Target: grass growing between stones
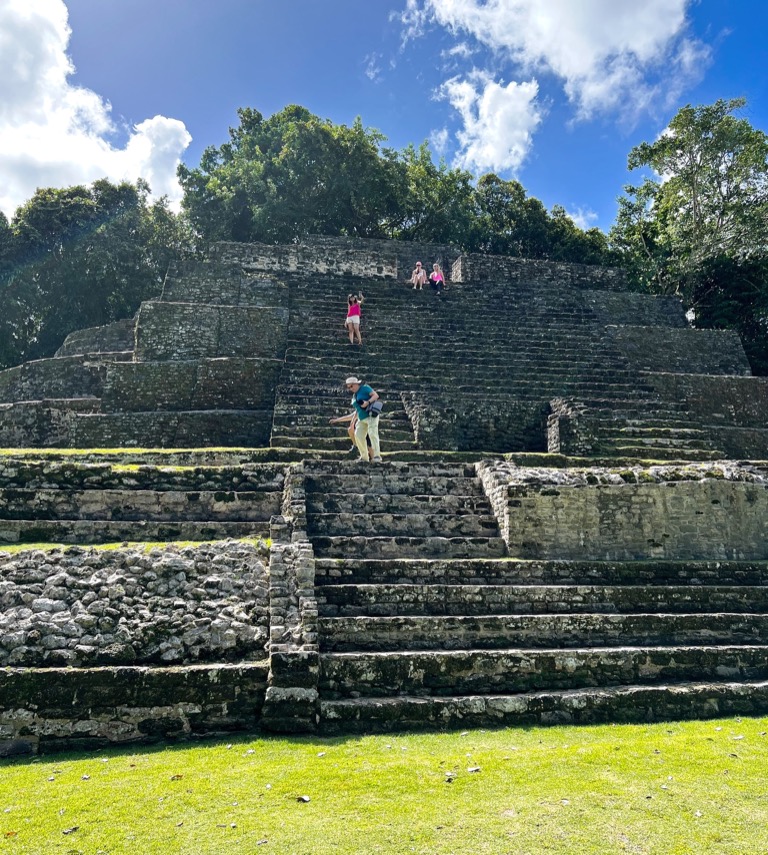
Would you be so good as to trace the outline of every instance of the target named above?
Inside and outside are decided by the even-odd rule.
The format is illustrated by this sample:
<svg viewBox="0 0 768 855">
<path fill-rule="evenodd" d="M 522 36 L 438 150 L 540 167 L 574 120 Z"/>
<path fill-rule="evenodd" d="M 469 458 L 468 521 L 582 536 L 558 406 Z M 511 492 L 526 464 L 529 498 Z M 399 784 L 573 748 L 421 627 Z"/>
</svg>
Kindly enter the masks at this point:
<svg viewBox="0 0 768 855">
<path fill-rule="evenodd" d="M 559 727 L 439 734 L 338 738 L 243 738 L 217 743 L 51 756 L 0 762 L 0 853 L 69 853 L 151 855 L 155 853 L 335 853 L 609 853 L 765 853 L 768 818 L 768 718 L 637 726 Z"/>
</svg>

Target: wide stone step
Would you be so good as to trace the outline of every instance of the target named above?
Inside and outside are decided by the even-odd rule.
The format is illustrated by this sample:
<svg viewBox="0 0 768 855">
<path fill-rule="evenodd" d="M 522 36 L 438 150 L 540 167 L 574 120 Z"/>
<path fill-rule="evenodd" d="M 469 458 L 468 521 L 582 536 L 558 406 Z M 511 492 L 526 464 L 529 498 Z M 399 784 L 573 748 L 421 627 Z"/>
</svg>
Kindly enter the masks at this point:
<svg viewBox="0 0 768 855">
<path fill-rule="evenodd" d="M 650 447 L 646 445 L 622 445 L 600 447 L 599 453 L 603 456 L 645 459 L 651 459 L 669 461 L 703 461 L 724 459 L 724 453 L 718 450 L 690 448 L 676 448 Z"/>
<path fill-rule="evenodd" d="M 146 542 L 185 541 L 203 541 L 260 536 L 269 537 L 269 522 L 169 521 L 46 520 L 0 520 L 0 543 L 10 544 L 37 543 L 90 544 L 130 541 Z"/>
<path fill-rule="evenodd" d="M 335 438 L 322 438 L 307 436 L 298 431 L 292 435 L 283 433 L 271 435 L 270 446 L 276 448 L 290 448 L 318 450 L 340 451 L 343 457 L 344 452 L 350 452 L 351 444 L 349 438 L 345 436 Z M 407 451 L 415 448 L 414 441 L 394 440 L 384 435 L 380 435 L 382 452 Z"/>
<path fill-rule="evenodd" d="M 307 497 L 307 509 L 309 513 L 359 513 L 363 514 L 378 513 L 432 513 L 461 515 L 478 513 L 486 515 L 490 513 L 490 503 L 486 497 L 475 494 L 470 495 L 448 494 L 444 495 L 424 494 L 350 494 L 345 492 L 331 493 L 310 493 Z"/>
<path fill-rule="evenodd" d="M 351 584 L 323 585 L 317 589 L 319 614 L 324 617 L 451 615 L 599 613 L 642 613 L 657 612 L 670 613 L 713 612 L 742 613 L 768 612 L 768 586 L 662 586 L 652 587 L 636 585 L 617 586 L 531 585 L 462 585 L 437 583 L 424 585 L 393 582 L 389 584 Z"/>
<path fill-rule="evenodd" d="M 332 537 L 342 535 L 350 536 L 379 537 L 385 536 L 432 537 L 452 538 L 459 537 L 498 537 L 498 523 L 492 514 L 483 515 L 469 514 L 458 515 L 449 513 L 344 513 L 309 513 L 307 523 L 310 537 L 321 536 Z"/>
<path fill-rule="evenodd" d="M 596 359 L 586 358 L 581 354 L 573 354 L 573 360 L 545 358 L 541 355 L 509 352 L 502 355 L 465 353 L 462 348 L 454 348 L 454 356 L 458 357 L 457 364 L 452 367 L 451 378 L 458 372 L 463 375 L 482 378 L 488 370 L 522 375 L 524 371 L 534 368 L 542 376 L 558 377 L 564 375 L 576 376 L 584 371 L 589 378 L 606 382 L 627 383 L 639 383 L 645 388 L 653 388 L 646 379 L 640 379 L 636 372 L 627 369 L 603 368 Z M 297 379 L 310 378 L 318 382 L 327 383 L 329 378 L 339 375 L 349 368 L 349 353 L 346 359 L 340 359 L 332 352 L 324 352 L 314 348 L 311 353 L 301 354 L 288 351 L 281 381 L 289 385 Z M 440 365 L 426 364 L 416 356 L 412 363 L 393 364 L 391 351 L 374 351 L 371 347 L 358 352 L 355 362 L 360 362 L 366 372 L 375 372 L 376 376 L 397 377 L 401 372 L 424 378 L 444 376 Z"/>
<path fill-rule="evenodd" d="M 476 477 L 454 477 L 449 474 L 441 475 L 438 470 L 432 475 L 409 474 L 401 470 L 392 471 L 389 465 L 373 472 L 351 472 L 335 474 L 310 474 L 307 479 L 307 494 L 350 493 L 372 496 L 377 495 L 400 494 L 411 496 L 429 494 L 434 496 L 457 495 L 483 495 L 482 488 Z"/>
<path fill-rule="evenodd" d="M 768 713 L 768 682 L 707 681 L 646 686 L 630 686 L 535 692 L 515 695 L 475 695 L 436 697 L 363 698 L 320 701 L 320 732 L 324 735 L 358 733 L 558 724 L 638 723 L 669 720 L 708 719 L 735 715 L 758 716 Z"/>
<path fill-rule="evenodd" d="M 694 588 L 710 586 L 740 586 L 755 587 L 768 585 L 768 561 L 591 561 L 495 559 L 448 559 L 432 560 L 395 558 L 389 559 L 355 558 L 341 558 L 317 558 L 316 563 L 316 584 L 321 587 L 342 584 L 374 585 L 407 584 L 497 585 L 626 586 L 641 586 L 647 590 L 649 598 L 655 597 L 654 586 L 690 586 Z"/>
<path fill-rule="evenodd" d="M 768 640 L 768 615 L 764 614 L 590 614 L 376 617 L 353 617 L 319 618 L 321 651 L 357 651 L 466 649 L 470 648 L 497 649 L 512 647 L 585 647 L 697 645 L 708 644 L 765 644 Z"/>
<path fill-rule="evenodd" d="M 195 491 L 105 490 L 96 489 L 76 491 L 62 489 L 50 490 L 30 490 L 0 489 L 0 519 L 20 519 L 51 520 L 63 519 L 135 521 L 267 521 L 280 510 L 282 492 Z"/>
<path fill-rule="evenodd" d="M 140 465 L 121 466 L 110 463 L 84 463 L 76 458 L 60 460 L 6 458 L 0 461 L 0 478 L 5 489 L 18 491 L 62 488 L 70 490 L 124 490 L 226 492 L 234 490 L 239 494 L 250 491 L 274 493 L 282 491 L 284 483 L 283 466 L 267 464 L 184 466 Z"/>
<path fill-rule="evenodd" d="M 311 538 L 316 556 L 322 557 L 355 557 L 364 558 L 374 555 L 380 558 L 415 557 L 426 558 L 491 558 L 504 556 L 506 549 L 505 543 L 501 537 L 417 537 L 397 536 L 393 537 L 381 536 L 366 537 L 358 536 L 316 536 Z"/>
<path fill-rule="evenodd" d="M 323 698 L 336 699 L 363 696 L 369 697 L 510 694 L 548 690 L 570 690 L 588 687 L 731 679 L 749 681 L 768 680 L 768 646 L 729 646 L 692 647 L 616 647 L 604 649 L 580 648 L 564 650 L 552 649 L 527 649 L 387 652 L 381 653 L 325 653 L 321 655 L 319 689 Z"/>
<path fill-rule="evenodd" d="M 273 434 L 286 435 L 300 435 L 304 437 L 316 439 L 336 439 L 340 437 L 347 439 L 347 425 L 330 426 L 326 417 L 324 423 L 287 425 L 273 424 Z M 381 432 L 386 429 L 388 438 L 392 441 L 408 441 L 413 442 L 413 431 L 409 425 L 407 430 L 403 422 L 396 422 L 380 418 L 379 425 Z"/>
</svg>

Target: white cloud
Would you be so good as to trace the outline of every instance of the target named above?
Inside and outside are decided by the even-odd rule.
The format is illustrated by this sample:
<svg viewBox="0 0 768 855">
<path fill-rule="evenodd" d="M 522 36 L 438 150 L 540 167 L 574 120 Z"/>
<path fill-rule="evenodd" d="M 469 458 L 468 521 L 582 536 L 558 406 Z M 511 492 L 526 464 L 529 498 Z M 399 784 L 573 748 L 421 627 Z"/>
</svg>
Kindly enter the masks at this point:
<svg viewBox="0 0 768 855">
<path fill-rule="evenodd" d="M 421 37 L 424 33 L 426 23 L 429 16 L 428 10 L 420 6 L 419 0 L 406 0 L 406 8 L 402 13 L 398 14 L 394 12 L 390 14 L 390 20 L 399 20 L 403 25 L 403 33 L 401 49 L 404 49 L 409 40 Z"/>
<path fill-rule="evenodd" d="M 461 148 L 454 162 L 460 167 L 474 171 L 518 171 L 532 147 L 532 135 L 542 118 L 542 109 L 537 101 L 538 85 L 536 81 L 503 83 L 494 81 L 487 73 L 475 70 L 465 79 L 455 77 L 445 82 L 439 91 L 439 96 L 447 99 L 460 115 L 464 128 L 456 134 Z"/>
<path fill-rule="evenodd" d="M 365 74 L 372 82 L 376 82 L 381 79 L 382 71 L 380 63 L 382 56 L 380 53 L 373 52 L 365 57 L 366 65 Z"/>
<path fill-rule="evenodd" d="M 182 121 L 161 116 L 145 120 L 134 127 L 125 146 L 118 149 L 109 140 L 116 130 L 111 118 L 111 105 L 93 91 L 72 85 L 68 80 L 75 70 L 67 54 L 70 33 L 67 10 L 63 0 L 1 0 L 0 5 L 0 54 L 3 58 L 3 73 L 0 77 L 0 210 L 10 215 L 40 187 L 58 187 L 86 183 L 105 176 L 114 181 L 144 178 L 149 182 L 155 195 L 168 195 L 172 203 L 178 203 L 182 193 L 174 174 L 180 158 L 192 139 Z"/>
<path fill-rule="evenodd" d="M 449 133 L 447 128 L 440 128 L 442 129 L 432 131 L 429 137 L 430 145 L 439 157 L 443 157 L 447 152 L 449 137 Z"/>
<path fill-rule="evenodd" d="M 575 211 L 567 210 L 566 213 L 571 218 L 577 227 L 583 230 L 587 230 L 595 226 L 598 220 L 598 214 L 590 209 L 586 209 L 579 207 Z"/>
<path fill-rule="evenodd" d="M 573 103 L 580 118 L 586 118 L 598 112 L 618 112 L 631 117 L 661 98 L 665 102 L 702 74 L 710 59 L 710 49 L 702 43 L 687 37 L 687 8 L 691 0 L 481 0 L 423 0 L 423 6 L 415 0 L 408 0 L 407 13 L 411 37 L 423 32 L 426 21 L 432 21 L 456 34 L 467 34 L 482 45 L 507 58 L 527 72 L 550 72 L 560 78 L 568 98 Z"/>
</svg>

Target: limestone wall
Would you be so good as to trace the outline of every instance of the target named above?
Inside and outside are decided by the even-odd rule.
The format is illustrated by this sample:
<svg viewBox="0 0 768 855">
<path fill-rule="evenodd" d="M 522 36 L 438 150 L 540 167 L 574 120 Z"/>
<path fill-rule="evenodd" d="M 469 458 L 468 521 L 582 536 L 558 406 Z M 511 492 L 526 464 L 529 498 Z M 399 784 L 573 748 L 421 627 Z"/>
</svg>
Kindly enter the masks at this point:
<svg viewBox="0 0 768 855">
<path fill-rule="evenodd" d="M 178 362 L 142 362 L 113 364 L 108 371 L 102 401 L 103 412 L 205 410 L 211 409 L 242 410 L 272 409 L 274 403 L 275 390 L 283 362 L 278 359 L 219 358 Z"/>
<path fill-rule="evenodd" d="M 0 404 L 0 447 L 10 448 L 43 447 L 68 447 L 72 436 L 72 425 L 78 414 L 98 411 L 99 403 L 97 399 L 82 398 L 61 401 L 47 400 L 6 404 Z"/>
<path fill-rule="evenodd" d="M 594 291 L 589 288 L 583 295 L 587 305 L 594 311 L 600 321 L 607 325 L 650 326 L 664 326 L 678 328 L 687 328 L 688 324 L 680 299 L 672 297 L 663 297 L 627 292 Z M 597 287 L 595 282 L 592 287 Z"/>
<path fill-rule="evenodd" d="M 165 302 L 188 302 L 212 305 L 247 306 L 288 306 L 288 287 L 276 278 L 244 273 L 240 266 L 198 261 L 180 261 L 171 265 L 165 280 L 161 300 Z"/>
<path fill-rule="evenodd" d="M 429 274 L 435 261 L 440 264 L 447 278 L 451 278 L 452 265 L 461 252 L 455 246 L 417 241 L 394 241 L 381 239 L 319 236 L 307 236 L 303 242 L 310 247 L 330 250 L 341 248 L 363 250 L 387 257 L 395 256 L 397 265 L 397 276 L 402 280 L 407 280 L 415 266 L 416 261 L 420 260 Z"/>
<path fill-rule="evenodd" d="M 768 543 L 765 536 L 765 520 L 768 513 L 768 482 L 761 471 L 732 464 L 699 464 L 681 467 L 629 468 L 625 470 L 519 470 L 508 464 L 505 477 L 502 465 L 495 468 L 493 503 L 512 556 L 521 558 L 578 560 L 717 559 L 765 560 L 768 556 Z M 498 485 L 506 483 L 506 513 L 500 503 Z"/>
<path fill-rule="evenodd" d="M 75 331 L 67 336 L 63 344 L 56 353 L 57 358 L 70 355 L 109 352 L 116 352 L 132 350 L 134 345 L 134 333 L 135 319 L 131 318 L 118 321 L 105 326 L 84 329 Z"/>
<path fill-rule="evenodd" d="M 215 263 L 240 265 L 247 271 L 270 272 L 278 274 L 300 273 L 304 274 L 327 273 L 343 276 L 358 276 L 368 278 L 395 278 L 397 274 L 397 263 L 394 253 L 383 256 L 377 251 L 334 246 L 324 247 L 309 247 L 301 244 L 283 245 L 243 244 L 231 242 L 219 242 L 210 247 L 209 256 Z"/>
<path fill-rule="evenodd" d="M 215 357 L 283 358 L 289 316 L 288 309 L 280 307 L 264 308 L 157 302 L 144 302 L 138 313 L 136 335 L 136 361 L 156 361 L 201 359 Z"/>
<path fill-rule="evenodd" d="M 0 670 L 0 757 L 60 750 L 91 750 L 101 746 L 253 730 L 258 720 L 266 689 L 267 662 L 253 663 L 155 667 L 151 666 L 106 666 L 91 668 L 12 668 Z"/>
<path fill-rule="evenodd" d="M 479 254 L 467 254 L 459 257 L 452 266 L 452 278 L 458 282 L 507 281 L 511 283 L 533 281 L 560 286 L 566 285 L 572 287 L 588 289 L 600 288 L 623 291 L 627 288 L 626 274 L 622 269 L 535 260 L 504 256 L 495 256 Z"/>
<path fill-rule="evenodd" d="M 272 409 L 255 410 L 211 410 L 172 412 L 95 413 L 76 417 L 68 423 L 68 442 L 47 444 L 78 448 L 199 448 L 208 446 L 263 447 L 268 446 L 273 414 Z"/>
<path fill-rule="evenodd" d="M 45 398 L 52 399 L 91 397 L 99 397 L 106 373 L 106 365 L 102 362 L 77 356 L 31 361 L 15 367 L 0 371 L 0 402 L 10 403 L 16 401 L 37 401 Z"/>
<path fill-rule="evenodd" d="M 655 373 L 647 375 L 648 380 L 664 398 L 680 402 L 691 414 L 694 421 L 704 427 L 712 436 L 717 446 L 725 456 L 739 458 L 768 459 L 768 423 L 765 416 L 768 411 L 768 378 L 701 375 L 692 374 Z"/>
<path fill-rule="evenodd" d="M 269 631 L 266 549 L 249 543 L 231 541 L 185 548 L 156 548 L 147 553 L 139 549 L 89 550 L 78 547 L 44 552 L 0 553 L 0 666 L 84 666 L 126 664 L 213 662 L 264 658 Z"/>
<path fill-rule="evenodd" d="M 660 371 L 715 375 L 751 375 L 751 370 L 738 334 L 733 331 L 682 329 L 664 327 L 630 326 L 608 327 L 612 337 L 633 368 L 656 372 Z"/>
<path fill-rule="evenodd" d="M 763 428 L 767 427 L 766 414 L 768 410 L 768 378 L 746 377 L 724 377 L 690 374 L 658 373 L 647 377 L 664 397 L 684 402 L 697 420 L 709 425 L 737 425 L 747 428 Z"/>
</svg>

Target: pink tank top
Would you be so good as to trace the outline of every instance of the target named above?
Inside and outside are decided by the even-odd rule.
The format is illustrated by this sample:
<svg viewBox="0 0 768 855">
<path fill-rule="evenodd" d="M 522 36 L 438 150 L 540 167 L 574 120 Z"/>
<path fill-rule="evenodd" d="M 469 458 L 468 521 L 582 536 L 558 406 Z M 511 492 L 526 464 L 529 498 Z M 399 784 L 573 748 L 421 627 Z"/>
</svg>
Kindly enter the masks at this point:
<svg viewBox="0 0 768 855">
<path fill-rule="evenodd" d="M 359 303 L 354 303 L 348 306 L 348 313 L 347 317 L 357 316 L 361 316 L 361 308 Z"/>
</svg>

